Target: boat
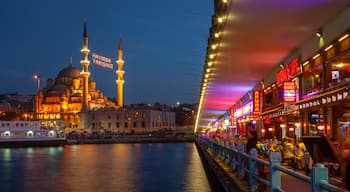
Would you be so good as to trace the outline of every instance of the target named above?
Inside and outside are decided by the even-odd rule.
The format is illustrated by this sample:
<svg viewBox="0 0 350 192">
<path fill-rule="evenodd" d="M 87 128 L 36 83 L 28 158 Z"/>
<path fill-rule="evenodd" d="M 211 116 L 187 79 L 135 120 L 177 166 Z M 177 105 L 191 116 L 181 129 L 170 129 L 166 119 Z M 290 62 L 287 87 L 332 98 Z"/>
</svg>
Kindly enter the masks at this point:
<svg viewBox="0 0 350 192">
<path fill-rule="evenodd" d="M 9 147 L 29 147 L 52 146 L 61 146 L 66 144 L 67 140 L 64 131 L 65 126 L 63 121 L 0 121 L 0 148 Z"/>
</svg>

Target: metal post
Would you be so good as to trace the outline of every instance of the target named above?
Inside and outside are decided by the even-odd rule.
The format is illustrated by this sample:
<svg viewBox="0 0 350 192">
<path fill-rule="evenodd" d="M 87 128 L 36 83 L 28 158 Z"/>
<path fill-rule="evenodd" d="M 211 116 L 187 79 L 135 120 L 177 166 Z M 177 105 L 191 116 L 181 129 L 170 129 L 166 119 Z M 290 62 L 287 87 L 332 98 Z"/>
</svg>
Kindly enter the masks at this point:
<svg viewBox="0 0 350 192">
<path fill-rule="evenodd" d="M 218 149 L 217 144 L 214 140 L 213 145 L 213 151 L 214 157 L 217 157 L 217 147 Z"/>
<path fill-rule="evenodd" d="M 327 182 L 328 184 L 328 170 L 323 164 L 319 163 L 318 163 L 312 168 L 311 175 L 311 191 L 314 192 L 323 192 L 328 191 L 323 189 L 320 186 L 320 181 L 323 180 Z"/>
<path fill-rule="evenodd" d="M 218 146 L 218 156 L 219 160 L 223 160 L 222 159 L 223 154 L 222 156 L 223 152 L 223 151 L 221 143 L 219 143 Z"/>
<path fill-rule="evenodd" d="M 33 77 L 37 82 L 37 90 L 39 93 L 40 89 L 40 75 L 34 75 Z"/>
<path fill-rule="evenodd" d="M 225 163 L 226 151 L 224 146 L 221 146 L 221 159 L 223 163 Z"/>
<path fill-rule="evenodd" d="M 217 158 L 218 156 L 219 160 L 222 160 L 222 148 L 221 143 L 218 143 L 218 153 Z"/>
<path fill-rule="evenodd" d="M 225 164 L 227 152 L 226 153 L 226 149 L 223 145 L 222 147 L 222 160 L 224 164 Z"/>
<path fill-rule="evenodd" d="M 254 190 L 255 192 L 256 184 L 256 180 L 255 176 L 257 171 L 256 161 L 257 155 L 257 150 L 254 148 L 253 147 L 250 151 L 249 160 L 249 191 L 253 192 Z"/>
<path fill-rule="evenodd" d="M 231 171 L 234 171 L 236 167 L 237 162 L 236 164 L 235 152 L 234 149 L 230 149 L 230 165 Z"/>
<path fill-rule="evenodd" d="M 270 191 L 272 191 L 272 192 L 277 190 L 278 191 L 281 187 L 281 178 L 280 171 L 275 168 L 276 166 L 280 166 L 281 158 L 281 153 L 279 152 L 271 152 L 269 153 L 270 171 Z"/>
<path fill-rule="evenodd" d="M 225 162 L 224 160 L 225 165 L 229 164 L 230 160 L 229 156 L 230 158 L 230 149 L 226 147 L 225 148 Z"/>
<path fill-rule="evenodd" d="M 212 146 L 211 148 L 212 145 L 212 143 L 211 139 L 208 139 L 207 142 L 207 147 L 208 151 L 212 150 Z"/>
<path fill-rule="evenodd" d="M 238 178 L 243 178 L 244 174 L 244 167 L 243 154 L 241 153 L 244 153 L 244 144 L 238 144 L 238 148 L 237 146 L 238 150 Z"/>
</svg>

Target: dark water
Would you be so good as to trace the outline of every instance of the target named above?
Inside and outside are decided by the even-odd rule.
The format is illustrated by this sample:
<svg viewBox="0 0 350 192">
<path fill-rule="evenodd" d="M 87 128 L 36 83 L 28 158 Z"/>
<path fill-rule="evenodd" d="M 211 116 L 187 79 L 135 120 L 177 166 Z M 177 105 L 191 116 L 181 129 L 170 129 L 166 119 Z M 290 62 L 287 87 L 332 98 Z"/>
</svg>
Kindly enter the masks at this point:
<svg viewBox="0 0 350 192">
<path fill-rule="evenodd" d="M 80 192 L 91 191 L 142 192 L 207 192 L 212 191 L 207 178 L 195 145 L 191 143 L 176 143 L 172 144 L 126 144 L 82 145 L 70 145 L 63 147 L 33 148 L 4 148 L 0 149 L 0 192 L 11 191 L 24 191 L 28 192 L 53 191 L 82 191 Z"/>
</svg>

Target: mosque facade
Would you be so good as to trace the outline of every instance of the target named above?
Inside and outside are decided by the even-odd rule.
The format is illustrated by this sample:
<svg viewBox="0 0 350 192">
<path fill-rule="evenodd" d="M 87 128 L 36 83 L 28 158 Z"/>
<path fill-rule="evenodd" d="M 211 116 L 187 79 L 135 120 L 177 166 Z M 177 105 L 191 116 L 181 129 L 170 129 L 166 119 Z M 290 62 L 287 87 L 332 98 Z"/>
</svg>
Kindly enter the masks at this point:
<svg viewBox="0 0 350 192">
<path fill-rule="evenodd" d="M 36 98 L 36 102 L 37 104 L 36 109 L 37 119 L 50 120 L 64 120 L 68 128 L 72 128 L 77 127 L 80 123 L 80 116 L 77 114 L 83 110 L 83 84 L 84 80 L 80 73 L 80 69 L 74 67 L 71 62 L 68 66 L 60 71 L 55 79 L 48 79 L 44 88 L 40 90 Z M 115 104 L 109 99 L 99 90 L 96 88 L 96 84 L 92 79 L 88 83 L 88 106 L 90 110 L 107 107 L 115 107 Z"/>
</svg>

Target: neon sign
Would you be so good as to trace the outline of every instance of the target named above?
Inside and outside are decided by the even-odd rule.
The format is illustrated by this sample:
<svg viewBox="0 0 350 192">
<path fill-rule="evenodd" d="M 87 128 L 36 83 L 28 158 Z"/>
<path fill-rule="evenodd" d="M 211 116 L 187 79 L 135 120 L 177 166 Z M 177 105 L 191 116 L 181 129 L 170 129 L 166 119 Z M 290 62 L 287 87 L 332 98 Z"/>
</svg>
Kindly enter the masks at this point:
<svg viewBox="0 0 350 192">
<path fill-rule="evenodd" d="M 296 89 L 295 82 L 293 81 L 288 81 L 283 83 L 283 92 L 282 94 L 283 98 L 282 98 L 284 102 L 295 102 L 296 100 Z"/>
<path fill-rule="evenodd" d="M 235 114 L 234 109 L 232 106 L 230 109 L 230 122 L 231 120 L 230 124 L 232 127 L 235 123 L 234 124 L 235 121 Z"/>
<path fill-rule="evenodd" d="M 238 118 L 242 116 L 242 115 L 246 115 L 252 113 L 253 111 L 253 102 L 250 102 L 246 104 L 241 108 L 237 109 L 235 113 L 236 118 Z"/>
<path fill-rule="evenodd" d="M 260 113 L 260 91 L 256 90 L 253 92 L 253 113 L 258 114 L 256 113 Z"/>
<path fill-rule="evenodd" d="M 235 113 L 236 118 L 237 118 L 243 115 L 243 108 L 240 108 L 236 110 Z"/>
<path fill-rule="evenodd" d="M 276 83 L 279 84 L 290 79 L 296 74 L 299 72 L 299 60 L 298 58 L 294 58 L 290 63 L 286 64 L 284 68 L 276 74 Z"/>
</svg>

